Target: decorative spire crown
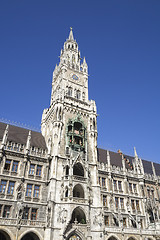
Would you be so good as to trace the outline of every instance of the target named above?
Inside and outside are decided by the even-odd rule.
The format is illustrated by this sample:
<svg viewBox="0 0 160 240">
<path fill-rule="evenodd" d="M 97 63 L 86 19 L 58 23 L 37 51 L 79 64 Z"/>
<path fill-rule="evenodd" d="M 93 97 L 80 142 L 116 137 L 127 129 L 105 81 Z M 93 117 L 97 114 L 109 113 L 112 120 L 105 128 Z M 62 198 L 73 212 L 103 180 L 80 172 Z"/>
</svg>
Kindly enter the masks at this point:
<svg viewBox="0 0 160 240">
<path fill-rule="evenodd" d="M 136 148 L 134 146 L 134 154 L 136 158 L 138 158 L 137 151 L 136 153 Z"/>
<path fill-rule="evenodd" d="M 74 41 L 73 33 L 72 28 L 71 26 L 70 28 L 70 32 L 68 40 L 73 41 Z"/>
</svg>

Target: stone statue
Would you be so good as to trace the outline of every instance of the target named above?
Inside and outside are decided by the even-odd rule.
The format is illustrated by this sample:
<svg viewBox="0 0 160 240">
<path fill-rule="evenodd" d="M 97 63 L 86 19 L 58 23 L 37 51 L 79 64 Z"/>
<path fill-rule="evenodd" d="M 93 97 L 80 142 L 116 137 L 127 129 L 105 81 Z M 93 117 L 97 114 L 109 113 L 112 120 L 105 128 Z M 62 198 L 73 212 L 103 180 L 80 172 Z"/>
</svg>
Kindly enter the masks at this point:
<svg viewBox="0 0 160 240">
<path fill-rule="evenodd" d="M 23 198 L 24 194 L 24 187 L 23 183 L 20 183 L 18 187 L 17 188 L 17 200 L 21 200 Z"/>
<path fill-rule="evenodd" d="M 101 210 L 100 211 L 99 213 L 95 212 L 95 214 L 93 222 L 94 225 L 99 225 L 101 228 L 103 221 L 103 214 Z"/>
<path fill-rule="evenodd" d="M 66 221 L 67 215 L 67 210 L 64 208 L 59 207 L 58 216 L 57 221 L 63 223 L 67 222 Z"/>
</svg>

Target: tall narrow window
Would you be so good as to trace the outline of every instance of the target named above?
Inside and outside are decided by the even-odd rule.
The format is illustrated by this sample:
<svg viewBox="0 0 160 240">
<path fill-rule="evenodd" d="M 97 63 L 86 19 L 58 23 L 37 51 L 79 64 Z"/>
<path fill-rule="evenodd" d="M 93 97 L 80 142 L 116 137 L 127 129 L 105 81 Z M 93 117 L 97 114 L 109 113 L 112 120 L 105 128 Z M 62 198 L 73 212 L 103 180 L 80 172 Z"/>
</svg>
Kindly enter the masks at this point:
<svg viewBox="0 0 160 240">
<path fill-rule="evenodd" d="M 119 206 L 118 197 L 115 197 L 115 204 L 116 210 Z"/>
<path fill-rule="evenodd" d="M 117 181 L 115 180 L 113 180 L 114 190 L 117 191 Z"/>
<path fill-rule="evenodd" d="M 8 194 L 12 194 L 13 196 L 15 182 L 10 181 L 8 187 L 8 191 L 7 192 Z"/>
<path fill-rule="evenodd" d="M 27 207 L 25 207 L 23 211 L 23 215 L 22 218 L 27 220 L 29 217 L 29 208 Z"/>
<path fill-rule="evenodd" d="M 11 160 L 6 160 L 4 168 L 4 170 L 10 171 L 11 164 Z"/>
<path fill-rule="evenodd" d="M 4 205 L 3 217 L 5 218 L 9 218 L 11 206 L 6 205 L 5 207 Z"/>
<path fill-rule="evenodd" d="M 135 204 L 134 200 L 131 200 L 131 204 L 132 210 L 135 210 Z"/>
<path fill-rule="evenodd" d="M 102 177 L 102 187 L 106 187 L 106 179 Z"/>
<path fill-rule="evenodd" d="M 38 165 L 37 164 L 36 174 L 37 176 L 41 176 L 42 168 L 42 166 Z"/>
<path fill-rule="evenodd" d="M 107 207 L 105 206 L 107 206 L 107 196 L 105 195 L 103 195 L 103 206 Z"/>
<path fill-rule="evenodd" d="M 120 181 L 118 181 L 118 187 L 119 191 L 122 191 L 122 182 Z"/>
<path fill-rule="evenodd" d="M 81 95 L 80 91 L 78 89 L 76 93 L 76 98 L 79 99 L 80 99 Z"/>
<path fill-rule="evenodd" d="M 40 190 L 40 186 L 36 185 L 35 184 L 34 190 L 34 194 L 32 195 L 36 198 L 40 197 L 39 196 Z"/>
<path fill-rule="evenodd" d="M 7 182 L 6 180 L 1 180 L 0 191 L 0 193 L 5 193 Z"/>
<path fill-rule="evenodd" d="M 126 227 L 126 218 L 123 218 L 123 227 Z"/>
<path fill-rule="evenodd" d="M 37 209 L 33 208 L 32 207 L 31 216 L 31 220 L 36 220 L 37 218 Z"/>
<path fill-rule="evenodd" d="M 140 209 L 139 204 L 139 200 L 136 200 L 136 208 L 139 212 Z"/>
<path fill-rule="evenodd" d="M 72 88 L 70 86 L 68 89 L 68 96 L 72 96 Z"/>
<path fill-rule="evenodd" d="M 104 220 L 105 226 L 109 226 L 109 216 L 104 216 Z"/>
<path fill-rule="evenodd" d="M 99 182 L 100 187 L 101 185 L 101 177 L 98 178 Z"/>
<path fill-rule="evenodd" d="M 132 185 L 133 184 L 129 183 L 129 190 L 132 194 Z"/>
<path fill-rule="evenodd" d="M 121 209 L 124 209 L 124 199 L 122 198 L 120 198 L 120 203 Z"/>
<path fill-rule="evenodd" d="M 32 186 L 34 185 L 30 184 L 27 184 L 26 196 L 29 197 L 33 196 L 32 195 Z"/>
<path fill-rule="evenodd" d="M 2 214 L 2 206 L 4 205 L 0 205 L 0 218 Z"/>
<path fill-rule="evenodd" d="M 29 173 L 30 175 L 34 175 L 35 171 L 35 165 L 33 164 L 30 165 Z"/>
<path fill-rule="evenodd" d="M 12 170 L 12 172 L 17 172 L 18 166 L 18 161 L 13 161 Z"/>
<path fill-rule="evenodd" d="M 133 184 L 133 187 L 134 193 L 137 193 L 137 188 L 136 184 Z"/>
</svg>

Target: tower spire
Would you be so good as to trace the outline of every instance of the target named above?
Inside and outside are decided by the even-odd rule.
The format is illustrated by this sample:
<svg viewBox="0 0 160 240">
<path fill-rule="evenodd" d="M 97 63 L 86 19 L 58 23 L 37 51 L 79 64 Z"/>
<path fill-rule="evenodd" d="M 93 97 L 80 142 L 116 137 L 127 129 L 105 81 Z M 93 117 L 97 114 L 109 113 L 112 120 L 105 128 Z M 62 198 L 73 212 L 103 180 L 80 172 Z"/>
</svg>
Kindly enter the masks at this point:
<svg viewBox="0 0 160 240">
<path fill-rule="evenodd" d="M 72 28 L 71 26 L 70 28 L 70 32 L 68 41 L 69 40 L 74 41 L 73 33 Z"/>
<path fill-rule="evenodd" d="M 137 151 L 136 152 L 136 147 L 134 147 L 134 152 L 135 158 L 138 158 Z"/>
</svg>

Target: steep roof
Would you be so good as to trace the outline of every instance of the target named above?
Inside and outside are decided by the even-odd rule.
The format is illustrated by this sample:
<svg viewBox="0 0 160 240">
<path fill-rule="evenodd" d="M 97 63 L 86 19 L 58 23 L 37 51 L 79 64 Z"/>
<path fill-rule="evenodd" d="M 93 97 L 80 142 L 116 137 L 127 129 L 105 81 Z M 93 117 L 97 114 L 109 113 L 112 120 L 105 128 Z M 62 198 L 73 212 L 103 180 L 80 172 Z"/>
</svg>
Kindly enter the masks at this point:
<svg viewBox="0 0 160 240">
<path fill-rule="evenodd" d="M 28 135 L 29 134 L 29 130 L 24 128 L 19 127 L 11 125 L 9 125 L 8 134 L 8 139 L 6 140 L 12 141 L 16 143 L 26 144 Z M 47 149 L 44 137 L 42 135 L 40 132 L 31 131 L 31 146 L 38 147 L 38 148 Z M 4 132 L 6 128 L 7 124 L 5 123 L 0 122 L 0 139 L 4 138 L 3 137 Z"/>
<path fill-rule="evenodd" d="M 119 153 L 114 152 L 110 151 L 109 150 L 110 160 L 111 165 L 116 165 L 114 166 L 122 167 L 122 155 Z M 99 148 L 97 149 L 98 157 L 98 161 L 101 163 L 107 163 L 107 150 L 106 150 Z M 148 174 L 153 174 L 152 165 L 150 161 L 142 160 L 143 165 L 144 169 L 144 172 Z M 128 169 L 132 169 L 132 162 L 134 158 L 135 157 L 131 156 L 123 154 L 125 161 L 125 167 Z M 160 164 L 156 163 L 153 163 L 155 169 L 156 175 L 160 176 Z"/>
</svg>

